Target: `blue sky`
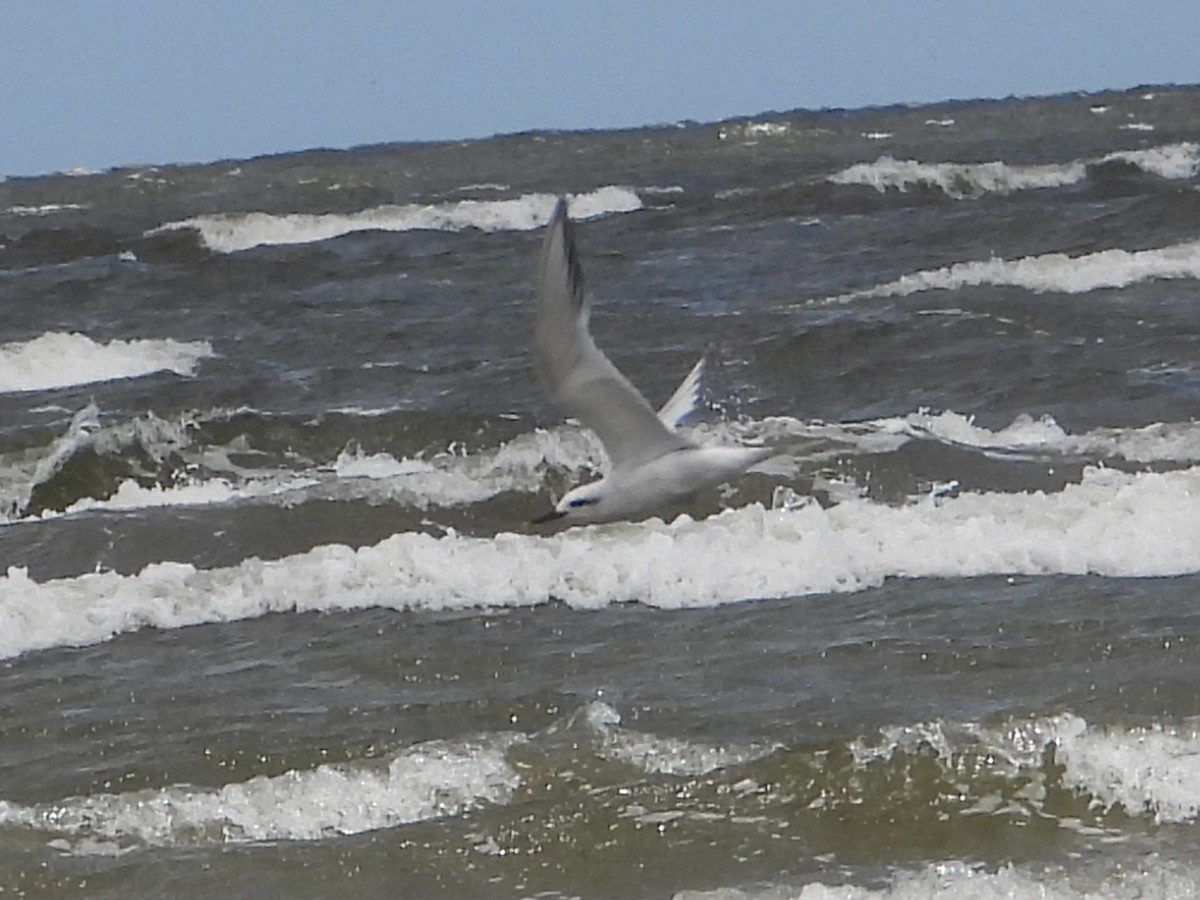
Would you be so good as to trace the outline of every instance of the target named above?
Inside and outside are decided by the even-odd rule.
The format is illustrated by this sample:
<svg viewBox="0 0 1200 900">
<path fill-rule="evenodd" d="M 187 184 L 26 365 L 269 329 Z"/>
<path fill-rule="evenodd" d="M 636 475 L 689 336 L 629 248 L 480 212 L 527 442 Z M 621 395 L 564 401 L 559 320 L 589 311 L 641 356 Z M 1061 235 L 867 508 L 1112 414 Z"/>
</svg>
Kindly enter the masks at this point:
<svg viewBox="0 0 1200 900">
<path fill-rule="evenodd" d="M 319 146 L 342 147 L 383 141 L 453 139 L 540 128 L 607 128 L 692 119 L 706 121 L 775 109 L 842 107 L 1200 82 L 1200 2 L 1196 0 L 837 0 L 711 0 L 539 0 L 343 0 L 337 3 L 302 0 L 13 0 L 0 13 L 0 174 L 19 175 L 69 169 L 236 158 Z"/>
</svg>

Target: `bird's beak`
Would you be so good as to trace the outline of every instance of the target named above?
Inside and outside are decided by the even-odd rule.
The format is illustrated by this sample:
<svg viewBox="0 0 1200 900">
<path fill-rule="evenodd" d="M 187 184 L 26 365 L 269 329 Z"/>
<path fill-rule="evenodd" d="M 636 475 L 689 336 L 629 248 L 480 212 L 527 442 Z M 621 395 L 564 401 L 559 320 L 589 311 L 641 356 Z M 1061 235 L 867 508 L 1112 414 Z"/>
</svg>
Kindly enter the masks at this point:
<svg viewBox="0 0 1200 900">
<path fill-rule="evenodd" d="M 563 517 L 566 513 L 553 509 L 547 513 L 530 521 L 530 525 L 541 525 L 558 519 Z"/>
</svg>

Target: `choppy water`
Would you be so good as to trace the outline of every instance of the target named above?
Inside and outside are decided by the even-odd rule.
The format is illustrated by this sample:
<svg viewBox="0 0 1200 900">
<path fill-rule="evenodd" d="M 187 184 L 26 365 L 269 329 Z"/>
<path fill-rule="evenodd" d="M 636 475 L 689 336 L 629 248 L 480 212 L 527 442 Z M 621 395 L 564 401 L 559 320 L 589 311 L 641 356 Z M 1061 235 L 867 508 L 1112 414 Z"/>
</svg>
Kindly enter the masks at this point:
<svg viewBox="0 0 1200 900">
<path fill-rule="evenodd" d="M 1112 94 L 809 113 L 618 132 L 553 133 L 0 181 L 0 836 L 0 893 L 17 896 L 574 897 L 1193 897 L 1200 889 L 1200 324 L 1200 88 L 1162 88 Z M 777 452 L 762 470 L 697 500 L 689 516 L 539 534 L 521 524 L 603 464 L 599 446 L 545 403 L 527 360 L 530 280 L 544 222 L 559 192 L 573 195 L 600 346 L 657 403 L 704 353 L 710 361 L 709 410 L 694 427 L 701 441 L 762 443 Z"/>
</svg>

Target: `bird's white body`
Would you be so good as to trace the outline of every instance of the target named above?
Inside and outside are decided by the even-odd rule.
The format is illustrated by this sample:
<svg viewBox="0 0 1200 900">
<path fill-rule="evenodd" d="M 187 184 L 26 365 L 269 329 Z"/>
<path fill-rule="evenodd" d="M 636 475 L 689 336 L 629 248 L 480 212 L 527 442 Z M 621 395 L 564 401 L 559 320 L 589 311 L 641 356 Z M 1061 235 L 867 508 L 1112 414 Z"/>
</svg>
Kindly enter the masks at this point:
<svg viewBox="0 0 1200 900">
<path fill-rule="evenodd" d="M 577 524 L 633 519 L 677 505 L 704 489 L 715 486 L 743 473 L 749 467 L 764 458 L 764 451 L 754 448 L 718 447 L 692 447 L 669 452 L 635 468 L 617 469 L 601 479 L 578 487 L 564 495 L 555 510 L 572 523 Z"/>
<path fill-rule="evenodd" d="M 540 376 L 551 397 L 568 413 L 598 434 L 612 465 L 605 478 L 570 490 L 540 522 L 558 519 L 570 525 L 640 518 L 678 502 L 740 474 L 768 454 L 760 448 L 699 446 L 675 430 L 675 426 L 693 410 L 699 395 L 704 360 L 699 361 L 660 412 L 656 414 L 643 397 L 596 347 L 587 329 L 589 304 L 565 200 L 560 200 L 550 221 L 538 268 L 534 357 Z"/>
</svg>

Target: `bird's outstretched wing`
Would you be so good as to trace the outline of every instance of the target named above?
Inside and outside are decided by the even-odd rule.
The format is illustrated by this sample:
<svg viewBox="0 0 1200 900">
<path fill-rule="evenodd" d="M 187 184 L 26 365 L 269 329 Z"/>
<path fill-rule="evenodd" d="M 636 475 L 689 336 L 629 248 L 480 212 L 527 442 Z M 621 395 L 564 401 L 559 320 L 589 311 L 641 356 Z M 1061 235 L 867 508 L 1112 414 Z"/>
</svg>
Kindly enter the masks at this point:
<svg viewBox="0 0 1200 900">
<path fill-rule="evenodd" d="M 658 418 L 669 428 L 674 429 L 693 413 L 699 403 L 703 387 L 703 379 L 705 368 L 705 357 L 701 357 L 681 383 L 674 393 L 658 412 Z"/>
<path fill-rule="evenodd" d="M 536 368 L 551 398 L 569 415 L 576 418 L 599 437 L 614 469 L 636 466 L 669 452 L 694 445 L 662 422 L 642 396 L 595 345 L 588 330 L 589 302 L 565 198 L 559 200 L 549 223 L 537 271 L 535 332 L 533 346 Z"/>
</svg>

